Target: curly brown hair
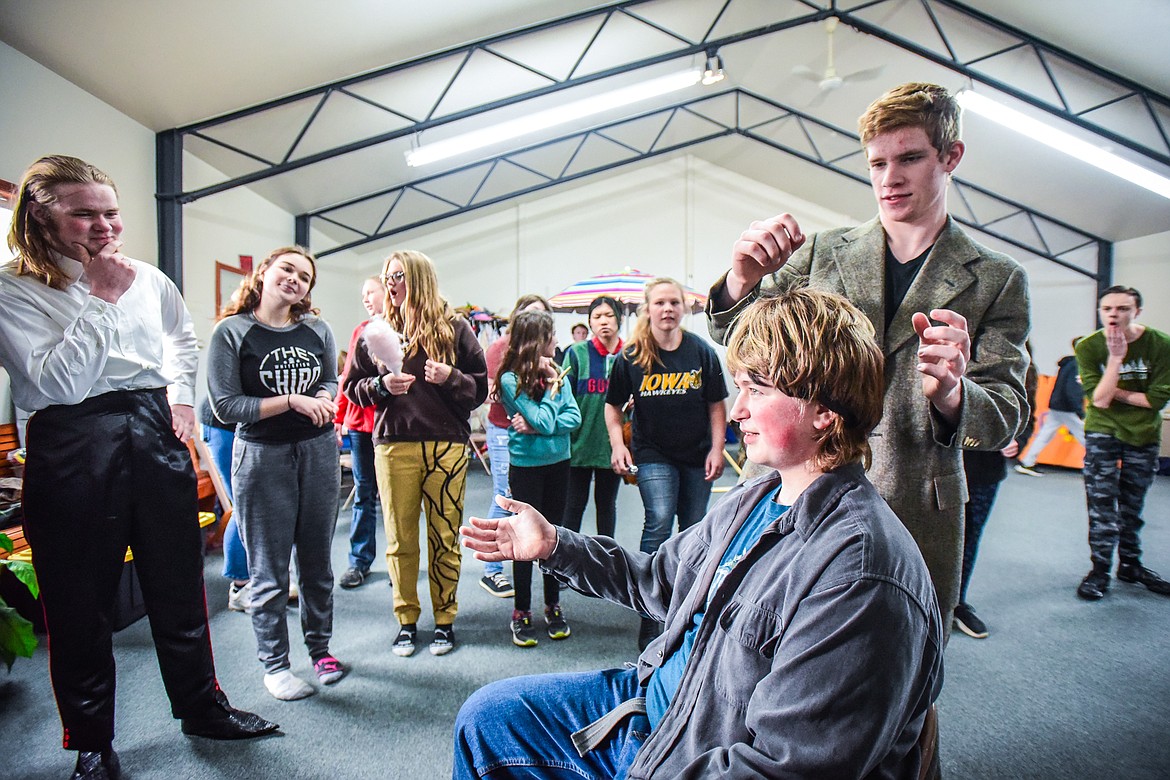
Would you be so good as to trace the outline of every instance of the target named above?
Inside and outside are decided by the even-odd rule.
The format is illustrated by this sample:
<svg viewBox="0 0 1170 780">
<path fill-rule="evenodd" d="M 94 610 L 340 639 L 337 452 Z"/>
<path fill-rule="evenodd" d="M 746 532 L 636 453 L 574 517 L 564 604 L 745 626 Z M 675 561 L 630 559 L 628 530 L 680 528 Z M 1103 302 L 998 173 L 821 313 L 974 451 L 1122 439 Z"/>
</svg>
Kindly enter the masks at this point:
<svg viewBox="0 0 1170 780">
<path fill-rule="evenodd" d="M 296 245 L 277 248 L 270 252 L 242 282 L 220 314 L 220 319 L 242 312 L 249 313 L 255 310 L 260 304 L 263 290 L 263 274 L 280 256 L 288 254 L 300 255 L 308 260 L 313 270 L 313 274 L 309 284 L 309 291 L 304 298 L 291 306 L 290 312 L 294 320 L 298 320 L 308 314 L 319 315 L 319 310 L 312 307 L 311 292 L 317 282 L 317 267 L 315 258 L 308 249 Z"/>
</svg>

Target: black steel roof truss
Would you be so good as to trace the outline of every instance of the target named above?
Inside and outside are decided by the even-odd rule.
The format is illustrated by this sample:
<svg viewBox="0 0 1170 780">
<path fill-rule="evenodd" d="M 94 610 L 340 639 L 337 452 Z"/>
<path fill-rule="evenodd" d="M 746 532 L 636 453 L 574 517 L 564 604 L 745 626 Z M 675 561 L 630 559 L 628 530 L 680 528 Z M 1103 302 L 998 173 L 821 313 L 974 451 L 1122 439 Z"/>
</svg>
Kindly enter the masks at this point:
<svg viewBox="0 0 1170 780">
<path fill-rule="evenodd" d="M 848 131 L 761 96 L 736 88 L 563 136 L 390 188 L 303 215 L 309 219 L 325 219 L 365 238 L 319 251 L 319 257 L 337 253 L 423 226 L 435 220 L 457 216 L 591 174 L 599 173 L 735 133 L 869 186 L 868 178 L 840 164 L 862 153 L 858 137 Z M 1067 255 L 1104 240 L 1026 206 L 956 177 L 953 181 L 956 194 L 970 216 L 953 215 L 961 223 L 1083 275 L 1095 278 L 1095 274 L 1065 259 Z M 451 210 L 426 220 L 418 220 L 391 228 L 385 227 L 407 191 L 416 191 L 451 205 Z M 331 212 L 392 193 L 396 196 L 374 232 L 367 232 L 328 216 Z M 479 195 L 502 161 L 520 167 L 543 181 L 478 202 Z M 631 156 L 619 161 L 568 173 L 590 137 L 600 137 L 629 151 Z M 548 176 L 516 159 L 539 149 L 574 142 L 574 149 L 556 176 Z M 460 202 L 440 196 L 426 189 L 426 184 L 471 172 L 477 168 L 486 168 L 471 196 Z M 703 134 L 669 146 L 661 145 L 668 126 L 681 111 L 714 125 L 719 131 Z M 645 151 L 612 137 L 615 129 L 661 115 L 666 119 Z M 760 128 L 788 118 L 795 119 L 812 152 L 783 144 L 758 132 Z M 827 158 L 816 141 L 817 134 L 834 134 L 858 141 L 858 151 Z M 695 106 L 730 97 L 735 100 L 735 125 L 728 124 L 694 110 Z M 740 102 L 746 97 L 775 111 L 775 116 L 748 126 L 740 126 Z M 981 219 L 967 194 L 968 190 L 1007 208 L 1006 212 L 989 219 Z M 1069 248 L 1052 248 L 1041 227 L 1047 224 L 1083 239 Z M 1000 230 L 998 225 L 1022 216 L 1032 228 L 1032 240 Z"/>
<path fill-rule="evenodd" d="M 851 26 L 1013 96 L 1151 158 L 1170 165 L 1170 136 L 1154 108 L 1155 104 L 1170 109 L 1170 100 L 1141 86 L 971 8 L 956 0 L 917 0 L 946 49 L 945 56 L 862 18 L 859 14 L 903 0 L 874 0 L 842 11 L 835 0 L 826 3 L 797 0 L 811 11 L 806 15 L 769 21 L 755 28 L 715 39 L 711 37 L 732 0 L 711 0 L 712 20 L 701 41 L 688 42 L 687 38 L 630 10 L 652 0 L 631 0 L 603 8 L 595 9 L 428 55 L 179 129 L 180 135 L 192 134 L 267 166 L 249 173 L 194 191 L 159 193 L 162 199 L 176 198 L 184 203 L 371 146 L 519 102 L 633 70 L 713 50 L 729 44 L 836 16 Z M 411 126 L 294 159 L 295 150 L 333 90 L 352 96 L 349 87 L 461 54 L 462 59 L 422 120 L 412 120 L 409 112 L 365 100 L 398 117 L 412 122 Z M 945 7 L 1017 40 L 1005 50 L 1027 47 L 1034 53 L 1061 105 L 979 71 L 975 66 L 1002 53 L 982 54 L 964 62 L 958 57 L 935 6 Z M 1053 56 L 1123 91 L 1115 103 L 1135 96 L 1140 99 L 1146 117 L 1163 141 L 1162 148 L 1152 148 L 1134 139 L 1126 138 L 1094 121 L 1090 114 L 1100 106 L 1073 112 L 1061 86 L 1061 80 L 1049 61 Z M 206 130 L 316 96 L 318 103 L 281 163 L 264 162 L 263 156 L 208 137 Z M 484 52 L 550 81 L 549 84 L 488 103 L 439 116 L 439 108 L 476 51 Z M 599 23 L 576 59 L 567 78 L 559 80 L 529 65 L 494 50 L 495 46 L 593 17 Z M 578 70 L 607 25 L 619 12 L 626 19 L 672 37 L 682 43 L 677 50 L 635 60 L 594 73 L 579 75 Z"/>
</svg>

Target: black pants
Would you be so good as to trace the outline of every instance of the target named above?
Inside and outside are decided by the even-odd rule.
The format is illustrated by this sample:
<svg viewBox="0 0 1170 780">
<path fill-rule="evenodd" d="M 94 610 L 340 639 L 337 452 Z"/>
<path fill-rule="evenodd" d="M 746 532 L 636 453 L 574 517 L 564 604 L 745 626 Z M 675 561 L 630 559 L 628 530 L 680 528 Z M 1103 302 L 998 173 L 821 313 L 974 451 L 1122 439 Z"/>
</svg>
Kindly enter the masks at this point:
<svg viewBox="0 0 1170 780">
<path fill-rule="evenodd" d="M 111 392 L 71 406 L 51 407 L 37 412 L 30 419 L 23 496 L 25 526 L 37 573 L 48 634 L 50 673 L 64 731 L 64 748 L 94 752 L 110 744 L 114 735 L 115 666 L 112 650 L 112 613 L 128 544 L 132 547 L 165 688 L 175 718 L 204 716 L 213 708 L 216 688 L 204 591 L 200 531 L 197 519 L 197 487 L 189 452 L 174 434 L 165 390 Z"/>
<path fill-rule="evenodd" d="M 511 465 L 509 469 L 509 484 L 513 499 L 531 504 L 554 525 L 559 525 L 564 513 L 570 460 L 566 460 L 546 466 L 526 467 Z M 514 609 L 528 612 L 531 608 L 532 586 L 531 582 L 533 563 L 529 561 L 513 561 L 513 581 L 515 589 Z M 545 574 L 543 578 L 545 605 L 551 605 L 559 603 L 559 583 L 555 577 Z"/>
<path fill-rule="evenodd" d="M 588 502 L 589 486 L 593 480 L 597 535 L 614 537 L 616 526 L 616 501 L 621 477 L 610 469 L 572 467 L 570 470 L 567 501 L 564 517 L 563 526 L 571 530 L 581 531 L 583 515 Z"/>
</svg>

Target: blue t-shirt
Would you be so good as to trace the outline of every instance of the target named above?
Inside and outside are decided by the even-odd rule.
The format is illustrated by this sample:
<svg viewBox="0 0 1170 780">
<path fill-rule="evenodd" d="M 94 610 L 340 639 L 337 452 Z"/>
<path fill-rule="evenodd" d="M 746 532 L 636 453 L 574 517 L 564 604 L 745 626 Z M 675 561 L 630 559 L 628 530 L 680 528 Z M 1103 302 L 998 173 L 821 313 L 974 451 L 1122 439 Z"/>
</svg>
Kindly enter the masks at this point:
<svg viewBox="0 0 1170 780">
<path fill-rule="evenodd" d="M 657 727 L 681 681 L 707 607 L 713 595 L 732 570 L 748 553 L 765 530 L 790 508 L 776 502 L 775 498 L 781 488 L 777 487 L 757 503 L 751 513 L 733 539 L 722 559 L 711 584 L 702 609 L 696 612 L 680 646 L 651 677 L 646 694 L 647 713 L 652 729 Z"/>
</svg>

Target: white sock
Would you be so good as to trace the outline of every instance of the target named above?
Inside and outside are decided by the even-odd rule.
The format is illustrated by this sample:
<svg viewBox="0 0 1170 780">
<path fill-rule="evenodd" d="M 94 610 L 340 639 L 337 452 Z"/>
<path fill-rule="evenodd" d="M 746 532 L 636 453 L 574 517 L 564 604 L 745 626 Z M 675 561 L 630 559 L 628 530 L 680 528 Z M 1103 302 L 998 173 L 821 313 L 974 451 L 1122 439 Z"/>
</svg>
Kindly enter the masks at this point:
<svg viewBox="0 0 1170 780">
<path fill-rule="evenodd" d="M 265 673 L 264 682 L 266 688 L 275 698 L 285 701 L 297 700 L 313 695 L 316 691 L 311 685 L 294 675 L 288 668 L 274 673 Z"/>
</svg>

